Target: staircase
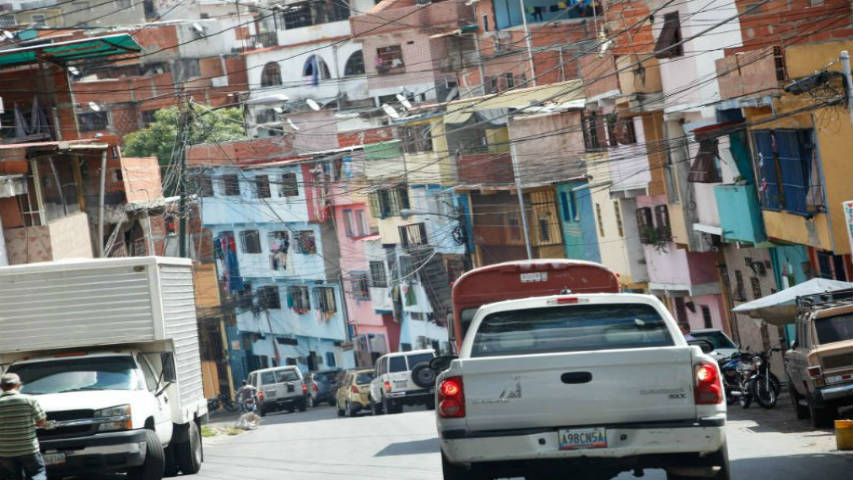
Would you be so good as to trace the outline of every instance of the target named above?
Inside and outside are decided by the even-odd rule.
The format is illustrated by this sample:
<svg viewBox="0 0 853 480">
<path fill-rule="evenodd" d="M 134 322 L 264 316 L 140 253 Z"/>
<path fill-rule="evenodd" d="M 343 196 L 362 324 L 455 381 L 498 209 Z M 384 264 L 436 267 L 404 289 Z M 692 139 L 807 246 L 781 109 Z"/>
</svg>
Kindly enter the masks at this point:
<svg viewBox="0 0 853 480">
<path fill-rule="evenodd" d="M 423 265 L 418 274 L 429 300 L 436 323 L 442 325 L 446 324 L 447 314 L 451 312 L 451 289 L 449 277 L 444 265 L 441 254 L 436 254 L 431 246 L 417 245 L 408 249 L 414 261 L 414 265 Z"/>
</svg>

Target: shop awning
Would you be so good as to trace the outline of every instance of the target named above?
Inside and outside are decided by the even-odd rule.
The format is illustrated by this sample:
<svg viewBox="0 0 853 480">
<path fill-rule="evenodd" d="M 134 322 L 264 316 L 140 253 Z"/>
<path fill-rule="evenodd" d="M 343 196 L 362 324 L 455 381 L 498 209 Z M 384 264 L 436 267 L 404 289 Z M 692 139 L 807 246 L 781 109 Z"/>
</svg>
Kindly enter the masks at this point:
<svg viewBox="0 0 853 480">
<path fill-rule="evenodd" d="M 731 310 L 737 313 L 745 313 L 755 318 L 760 318 L 776 326 L 795 322 L 797 312 L 796 299 L 799 297 L 853 288 L 853 283 L 821 278 L 815 278 L 786 289 L 737 306 Z"/>
<path fill-rule="evenodd" d="M 580 79 L 543 86 L 512 90 L 494 94 L 451 102 L 446 105 L 445 123 L 458 124 L 467 122 L 475 112 L 504 109 L 522 109 L 527 107 L 548 104 L 562 104 L 584 98 L 583 84 Z"/>
<path fill-rule="evenodd" d="M 116 55 L 141 52 L 141 48 L 130 34 L 119 34 L 99 37 L 86 38 L 54 43 L 49 43 L 5 50 L 0 50 L 0 67 L 30 64 L 42 60 L 57 64 L 65 64 L 72 61 Z"/>
</svg>

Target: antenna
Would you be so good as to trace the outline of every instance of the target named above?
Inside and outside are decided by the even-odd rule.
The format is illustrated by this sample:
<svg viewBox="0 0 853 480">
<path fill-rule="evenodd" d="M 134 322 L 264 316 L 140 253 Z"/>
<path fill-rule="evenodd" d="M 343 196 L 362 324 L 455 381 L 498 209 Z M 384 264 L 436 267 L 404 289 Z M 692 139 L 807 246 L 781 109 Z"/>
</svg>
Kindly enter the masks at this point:
<svg viewBox="0 0 853 480">
<path fill-rule="evenodd" d="M 400 117 L 399 113 L 391 106 L 387 104 L 382 104 L 382 106 L 381 107 L 386 114 L 387 115 L 393 119 L 399 119 Z"/>
<path fill-rule="evenodd" d="M 312 110 L 317 111 L 321 110 L 322 107 L 314 100 L 310 98 L 308 98 L 307 100 L 306 98 L 306 103 Z"/>
</svg>

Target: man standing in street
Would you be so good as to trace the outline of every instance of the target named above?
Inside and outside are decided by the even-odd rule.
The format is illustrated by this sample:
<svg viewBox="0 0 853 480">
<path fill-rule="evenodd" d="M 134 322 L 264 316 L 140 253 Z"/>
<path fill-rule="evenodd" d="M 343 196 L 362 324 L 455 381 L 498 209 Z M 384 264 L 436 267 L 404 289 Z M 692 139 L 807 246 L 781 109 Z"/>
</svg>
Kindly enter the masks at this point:
<svg viewBox="0 0 853 480">
<path fill-rule="evenodd" d="M 46 425 L 46 415 L 36 399 L 30 396 L 20 393 L 21 382 L 19 376 L 15 374 L 7 374 L 0 377 L 0 437 L 0 480 L 46 480 L 46 471 L 44 462 L 39 449 L 39 445 L 36 433 L 36 428 Z"/>
</svg>

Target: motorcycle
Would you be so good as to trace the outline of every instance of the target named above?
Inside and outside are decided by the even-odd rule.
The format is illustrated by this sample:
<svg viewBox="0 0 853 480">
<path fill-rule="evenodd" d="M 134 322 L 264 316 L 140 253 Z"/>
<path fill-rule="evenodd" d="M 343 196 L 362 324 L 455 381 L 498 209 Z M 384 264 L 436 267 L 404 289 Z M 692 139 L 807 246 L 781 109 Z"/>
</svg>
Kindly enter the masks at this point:
<svg viewBox="0 0 853 480">
<path fill-rule="evenodd" d="M 778 348 L 771 348 L 765 352 L 760 352 L 753 355 L 751 361 L 754 373 L 748 378 L 748 388 L 750 394 L 760 406 L 766 409 L 774 408 L 777 402 L 780 390 L 780 383 L 778 379 L 770 370 L 770 366 L 769 359 L 773 352 L 782 351 Z"/>
<path fill-rule="evenodd" d="M 739 401 L 743 408 L 748 408 L 752 401 L 752 397 L 749 391 L 747 381 L 751 375 L 752 369 L 751 354 L 744 352 L 735 352 L 732 356 L 720 365 L 723 380 L 727 403 L 729 406 Z"/>
</svg>

